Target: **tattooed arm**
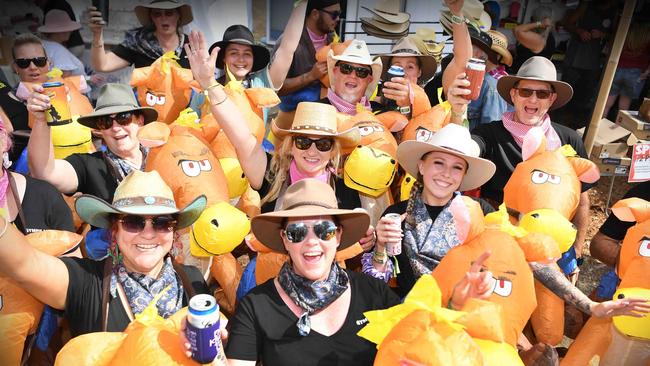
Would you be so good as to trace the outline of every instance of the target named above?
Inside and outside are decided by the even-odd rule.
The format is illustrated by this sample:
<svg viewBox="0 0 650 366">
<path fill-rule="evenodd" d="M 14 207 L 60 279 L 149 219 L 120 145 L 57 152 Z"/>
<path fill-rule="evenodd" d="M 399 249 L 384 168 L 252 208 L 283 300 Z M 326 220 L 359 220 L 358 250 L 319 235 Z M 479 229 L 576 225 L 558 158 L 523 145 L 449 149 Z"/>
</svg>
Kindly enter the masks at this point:
<svg viewBox="0 0 650 366">
<path fill-rule="evenodd" d="M 575 286 L 570 283 L 562 273 L 550 265 L 530 263 L 535 278 L 559 297 L 565 301 L 575 306 L 584 313 L 598 317 L 605 317 L 623 315 L 629 315 L 639 317 L 650 311 L 650 304 L 643 299 L 624 299 L 608 301 L 600 303 L 591 300 Z"/>
</svg>

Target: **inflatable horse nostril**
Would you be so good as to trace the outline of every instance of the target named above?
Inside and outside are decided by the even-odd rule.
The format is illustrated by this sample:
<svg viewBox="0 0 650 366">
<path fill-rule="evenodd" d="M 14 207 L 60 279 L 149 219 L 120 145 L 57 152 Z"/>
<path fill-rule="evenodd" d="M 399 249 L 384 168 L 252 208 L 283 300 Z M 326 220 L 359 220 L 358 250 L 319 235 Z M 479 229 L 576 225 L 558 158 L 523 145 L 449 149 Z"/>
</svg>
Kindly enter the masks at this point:
<svg viewBox="0 0 650 366">
<path fill-rule="evenodd" d="M 218 228 L 219 226 L 218 220 L 217 219 L 213 219 L 209 222 L 213 225 Z"/>
<path fill-rule="evenodd" d="M 392 159 L 391 158 L 390 163 L 394 165 L 396 163 L 394 159 Z"/>
<path fill-rule="evenodd" d="M 616 297 L 619 299 L 624 299 L 625 297 L 626 296 L 622 293 L 621 293 Z"/>
<path fill-rule="evenodd" d="M 361 145 L 357 145 L 358 148 L 362 148 L 364 146 Z"/>
<path fill-rule="evenodd" d="M 531 215 L 533 218 L 539 218 L 540 215 L 537 213 L 535 213 Z"/>
</svg>

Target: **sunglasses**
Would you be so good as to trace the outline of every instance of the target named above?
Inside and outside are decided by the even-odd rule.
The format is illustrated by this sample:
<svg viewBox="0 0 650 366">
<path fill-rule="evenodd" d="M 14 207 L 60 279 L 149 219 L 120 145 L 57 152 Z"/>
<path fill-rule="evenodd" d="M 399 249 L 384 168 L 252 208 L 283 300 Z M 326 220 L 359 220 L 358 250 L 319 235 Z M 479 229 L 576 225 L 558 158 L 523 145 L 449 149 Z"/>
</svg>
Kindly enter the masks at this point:
<svg viewBox="0 0 650 366">
<path fill-rule="evenodd" d="M 126 215 L 121 217 L 116 221 L 120 222 L 124 230 L 131 233 L 139 233 L 143 231 L 147 221 L 150 221 L 154 230 L 159 233 L 165 233 L 172 232 L 176 227 L 178 220 L 171 216 L 162 216 L 148 217 L 133 215 Z"/>
<path fill-rule="evenodd" d="M 112 115 L 100 116 L 96 118 L 96 125 L 97 129 L 102 130 L 108 129 L 112 127 L 114 121 L 118 123 L 119 125 L 124 126 L 129 125 L 132 121 L 135 114 L 134 112 L 123 112 Z"/>
<path fill-rule="evenodd" d="M 354 66 L 350 64 L 347 63 L 337 62 L 338 63 L 334 66 L 338 66 L 342 74 L 346 75 L 351 74 L 354 70 L 355 72 L 357 77 L 362 78 L 362 79 L 367 77 L 372 74 L 372 70 L 370 68 L 358 66 Z"/>
<path fill-rule="evenodd" d="M 29 67 L 32 62 L 35 66 L 40 67 L 44 67 L 46 64 L 48 59 L 44 56 L 45 57 L 27 58 L 29 59 L 23 58 L 15 59 L 14 61 L 17 66 L 22 69 L 25 69 Z"/>
<path fill-rule="evenodd" d="M 540 99 L 548 99 L 554 92 L 555 91 L 547 90 L 539 90 L 524 88 L 515 88 L 518 92 L 518 93 L 521 97 L 526 98 L 530 97 L 534 94 L 536 94 L 537 98 Z"/>
<path fill-rule="evenodd" d="M 318 10 L 327 14 L 331 17 L 332 21 L 333 20 L 339 19 L 342 13 L 341 11 L 329 11 L 322 9 L 318 9 Z"/>
<path fill-rule="evenodd" d="M 308 150 L 312 144 L 315 144 L 318 151 L 326 152 L 331 150 L 334 142 L 333 139 L 329 138 L 312 139 L 307 137 L 301 136 L 295 136 L 294 139 L 294 143 L 297 148 L 301 150 Z"/>
<path fill-rule="evenodd" d="M 284 234 L 287 239 L 288 240 L 293 243 L 302 243 L 306 238 L 311 227 L 314 233 L 320 240 L 327 241 L 334 237 L 338 228 L 334 222 L 327 220 L 317 221 L 311 226 L 301 222 L 289 223 L 284 230 Z"/>
<path fill-rule="evenodd" d="M 176 14 L 177 14 L 176 10 L 172 10 L 151 10 L 150 13 L 151 17 L 155 17 L 156 18 L 160 17 L 164 15 L 166 17 L 171 17 Z"/>
</svg>

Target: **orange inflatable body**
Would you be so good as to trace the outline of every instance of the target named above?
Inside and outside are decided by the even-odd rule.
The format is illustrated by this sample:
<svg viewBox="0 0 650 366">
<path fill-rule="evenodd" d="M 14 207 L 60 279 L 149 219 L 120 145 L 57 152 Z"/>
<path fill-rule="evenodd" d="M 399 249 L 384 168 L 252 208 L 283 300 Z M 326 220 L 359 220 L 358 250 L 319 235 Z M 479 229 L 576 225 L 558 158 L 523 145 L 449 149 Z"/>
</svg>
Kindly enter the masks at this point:
<svg viewBox="0 0 650 366">
<path fill-rule="evenodd" d="M 407 124 L 402 133 L 401 141 L 413 140 L 422 141 L 428 141 L 431 135 L 449 123 L 451 118 L 450 109 L 443 104 L 441 104 L 433 107 L 413 117 Z"/>
</svg>

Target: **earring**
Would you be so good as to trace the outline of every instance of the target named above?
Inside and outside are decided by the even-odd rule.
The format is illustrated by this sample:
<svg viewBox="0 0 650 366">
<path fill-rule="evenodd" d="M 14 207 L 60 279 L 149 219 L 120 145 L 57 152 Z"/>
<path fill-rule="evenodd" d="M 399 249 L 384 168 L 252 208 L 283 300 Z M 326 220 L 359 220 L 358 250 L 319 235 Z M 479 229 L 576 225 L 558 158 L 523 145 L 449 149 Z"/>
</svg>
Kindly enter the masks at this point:
<svg viewBox="0 0 650 366">
<path fill-rule="evenodd" d="M 122 260 L 122 255 L 119 250 L 119 247 L 115 241 L 113 241 L 109 249 L 108 254 L 112 259 L 112 261 L 114 266 L 121 262 Z"/>
</svg>

